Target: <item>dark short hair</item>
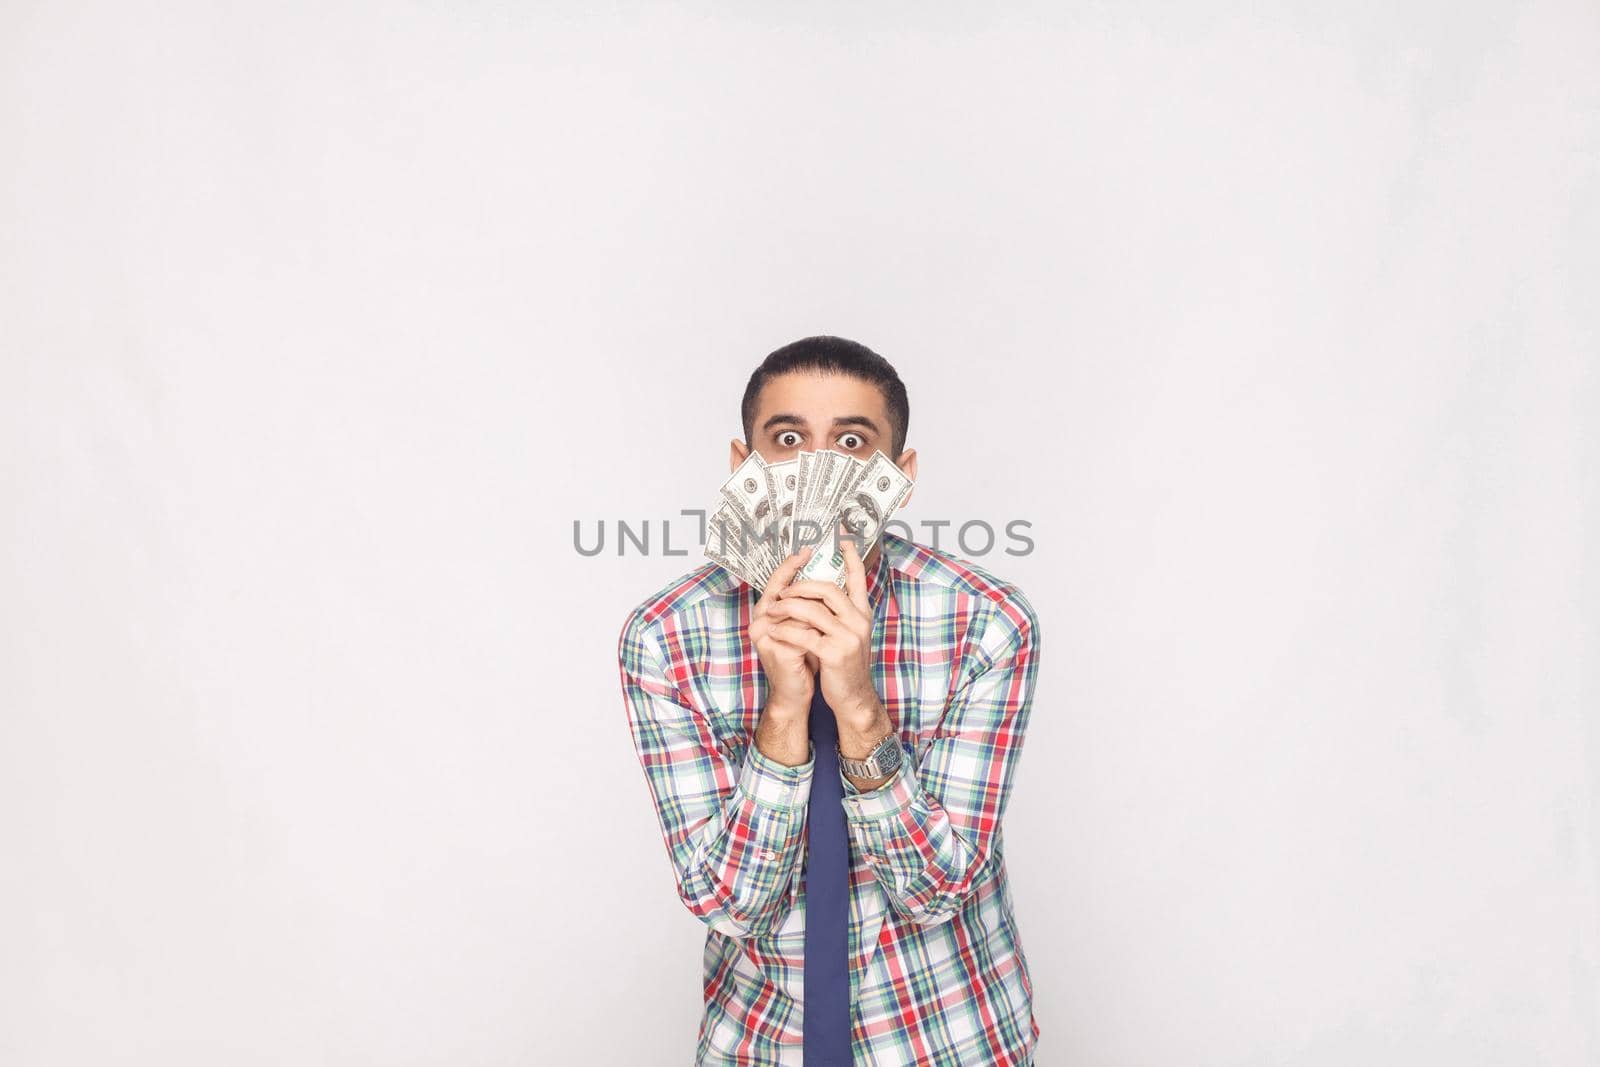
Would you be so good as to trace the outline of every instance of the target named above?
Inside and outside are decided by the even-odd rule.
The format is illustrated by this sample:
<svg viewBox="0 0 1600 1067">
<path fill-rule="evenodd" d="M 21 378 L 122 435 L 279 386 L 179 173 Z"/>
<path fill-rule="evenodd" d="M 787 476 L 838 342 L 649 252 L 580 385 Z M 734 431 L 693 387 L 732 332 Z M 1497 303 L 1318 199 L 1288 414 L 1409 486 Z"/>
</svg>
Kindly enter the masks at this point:
<svg viewBox="0 0 1600 1067">
<path fill-rule="evenodd" d="M 906 388 L 892 365 L 884 358 L 863 345 L 837 336 L 817 335 L 790 343 L 769 354 L 750 376 L 741 405 L 742 422 L 747 444 L 753 442 L 756 407 L 761 390 L 770 379 L 787 373 L 804 372 L 841 374 L 872 384 L 882 393 L 891 422 L 893 449 L 889 459 L 897 459 L 904 450 L 909 420 L 909 405 Z"/>
</svg>

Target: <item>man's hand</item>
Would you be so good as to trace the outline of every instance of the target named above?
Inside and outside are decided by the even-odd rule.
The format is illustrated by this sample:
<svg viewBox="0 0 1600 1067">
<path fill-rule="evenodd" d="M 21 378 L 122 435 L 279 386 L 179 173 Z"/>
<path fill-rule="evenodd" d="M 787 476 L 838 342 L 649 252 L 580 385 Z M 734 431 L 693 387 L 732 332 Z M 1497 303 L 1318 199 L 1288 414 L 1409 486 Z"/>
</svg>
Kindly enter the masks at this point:
<svg viewBox="0 0 1600 1067">
<path fill-rule="evenodd" d="M 890 727 L 872 678 L 871 663 L 873 621 L 866 591 L 865 569 L 852 538 L 841 539 L 846 567 L 846 588 L 843 592 L 830 582 L 802 581 L 780 588 L 775 602 L 766 608 L 766 618 L 782 620 L 781 640 L 813 655 L 818 663 L 824 699 L 834 711 L 839 726 L 842 749 L 851 756 L 848 743 L 876 730 L 878 738 Z"/>
<path fill-rule="evenodd" d="M 799 716 L 802 720 L 808 715 L 814 688 L 813 666 L 805 649 L 799 642 L 811 627 L 786 615 L 774 615 L 772 611 L 781 593 L 812 553 L 812 548 L 806 547 L 786 559 L 773 573 L 755 607 L 747 634 L 756 649 L 768 683 L 767 709 L 786 717 Z"/>
</svg>

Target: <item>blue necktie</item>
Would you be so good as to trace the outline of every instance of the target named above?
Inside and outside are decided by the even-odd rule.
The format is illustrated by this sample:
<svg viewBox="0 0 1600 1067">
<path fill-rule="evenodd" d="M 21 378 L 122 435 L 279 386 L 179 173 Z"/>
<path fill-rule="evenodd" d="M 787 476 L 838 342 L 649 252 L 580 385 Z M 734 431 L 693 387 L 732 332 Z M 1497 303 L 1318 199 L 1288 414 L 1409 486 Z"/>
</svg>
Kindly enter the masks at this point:
<svg viewBox="0 0 1600 1067">
<path fill-rule="evenodd" d="M 849 896 L 849 848 L 842 802 L 843 790 L 837 752 L 837 725 L 833 711 L 824 699 L 818 678 L 809 715 L 809 736 L 814 746 L 814 767 L 807 812 L 805 887 L 806 910 L 802 1017 L 803 1025 L 803 1060 L 805 1067 L 852 1067 L 848 934 Z"/>
</svg>

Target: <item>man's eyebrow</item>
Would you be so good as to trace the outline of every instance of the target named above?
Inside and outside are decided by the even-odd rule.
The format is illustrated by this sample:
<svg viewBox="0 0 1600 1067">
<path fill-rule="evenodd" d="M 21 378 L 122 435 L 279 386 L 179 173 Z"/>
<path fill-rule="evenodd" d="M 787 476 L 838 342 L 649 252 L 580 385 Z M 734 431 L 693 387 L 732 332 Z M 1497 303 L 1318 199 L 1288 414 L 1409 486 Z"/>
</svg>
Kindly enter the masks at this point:
<svg viewBox="0 0 1600 1067">
<path fill-rule="evenodd" d="M 804 419 L 799 415 L 787 413 L 779 413 L 771 416 L 762 424 L 762 430 L 767 431 L 781 425 L 794 425 L 804 427 L 806 424 Z"/>
<path fill-rule="evenodd" d="M 836 418 L 833 422 L 834 427 L 856 426 L 865 428 L 876 434 L 882 434 L 879 426 L 871 419 L 865 416 L 857 415 Z"/>
</svg>

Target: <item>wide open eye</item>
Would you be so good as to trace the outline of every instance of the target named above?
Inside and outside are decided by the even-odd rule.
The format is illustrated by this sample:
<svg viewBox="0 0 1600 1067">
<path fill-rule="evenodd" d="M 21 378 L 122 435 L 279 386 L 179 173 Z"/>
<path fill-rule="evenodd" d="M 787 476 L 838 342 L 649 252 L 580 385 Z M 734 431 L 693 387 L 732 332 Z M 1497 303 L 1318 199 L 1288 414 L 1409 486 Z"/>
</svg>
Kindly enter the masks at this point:
<svg viewBox="0 0 1600 1067">
<path fill-rule="evenodd" d="M 839 437 L 839 443 L 842 448 L 847 451 L 854 451 L 864 446 L 865 442 L 864 438 L 859 434 L 851 432 L 847 432 Z"/>
<path fill-rule="evenodd" d="M 798 431 L 790 430 L 779 431 L 775 442 L 781 447 L 788 448 L 797 447 L 801 442 L 801 436 Z"/>
</svg>

